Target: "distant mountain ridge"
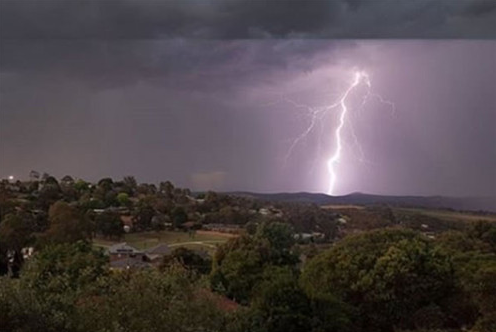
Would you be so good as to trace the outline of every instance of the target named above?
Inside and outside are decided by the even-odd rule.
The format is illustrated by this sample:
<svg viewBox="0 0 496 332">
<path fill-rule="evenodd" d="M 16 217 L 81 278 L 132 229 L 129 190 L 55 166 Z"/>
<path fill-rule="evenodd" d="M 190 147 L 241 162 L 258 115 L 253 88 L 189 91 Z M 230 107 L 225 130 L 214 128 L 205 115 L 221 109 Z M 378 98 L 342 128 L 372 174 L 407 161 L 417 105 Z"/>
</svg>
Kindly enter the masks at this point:
<svg viewBox="0 0 496 332">
<path fill-rule="evenodd" d="M 451 209 L 465 211 L 481 211 L 496 212 L 496 198 L 488 197 L 459 197 L 437 196 L 401 196 L 379 195 L 360 193 L 356 193 L 340 196 L 331 196 L 320 193 L 299 192 L 295 193 L 264 193 L 242 192 L 231 192 L 227 194 L 233 195 L 251 197 L 263 200 L 281 202 L 297 202 L 312 203 L 320 205 L 332 205 L 336 204 L 355 205 L 367 205 L 384 204 L 402 207 L 413 207 L 437 209 Z"/>
</svg>

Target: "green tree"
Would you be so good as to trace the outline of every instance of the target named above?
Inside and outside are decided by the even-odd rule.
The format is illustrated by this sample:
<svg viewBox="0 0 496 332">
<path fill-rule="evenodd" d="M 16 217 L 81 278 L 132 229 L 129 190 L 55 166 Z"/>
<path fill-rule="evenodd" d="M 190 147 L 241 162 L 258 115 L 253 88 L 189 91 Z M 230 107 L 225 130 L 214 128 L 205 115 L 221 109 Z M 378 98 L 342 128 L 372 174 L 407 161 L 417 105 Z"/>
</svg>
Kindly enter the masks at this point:
<svg viewBox="0 0 496 332">
<path fill-rule="evenodd" d="M 79 211 L 75 208 L 64 202 L 58 201 L 49 208 L 49 219 L 50 225 L 47 231 L 43 234 L 42 241 L 53 243 L 72 243 L 80 240 L 84 240 L 91 237 L 92 230 L 90 221 Z"/>
<path fill-rule="evenodd" d="M 94 249 L 90 243 L 83 241 L 76 241 L 78 242 L 52 245 L 47 246 L 36 254 L 33 259 L 26 264 L 26 268 L 22 273 L 22 282 L 28 284 L 43 292 L 51 293 L 55 294 L 66 291 L 74 291 L 88 286 L 107 273 L 107 264 L 108 260 L 101 249 Z"/>
<path fill-rule="evenodd" d="M 41 190 L 39 191 L 39 195 L 37 201 L 38 205 L 43 209 L 48 210 L 49 206 L 55 202 L 60 199 L 62 194 L 61 189 L 57 181 L 54 177 L 48 176 L 43 183 Z"/>
<path fill-rule="evenodd" d="M 64 176 L 61 180 L 61 184 L 65 186 L 70 186 L 74 185 L 74 179 L 69 175 Z"/>
<path fill-rule="evenodd" d="M 211 259 L 207 256 L 203 256 L 193 250 L 184 247 L 180 247 L 173 250 L 171 255 L 165 255 L 161 264 L 161 269 L 166 269 L 171 267 L 177 264 L 178 265 L 190 271 L 201 274 L 206 274 L 210 273 L 211 269 Z"/>
<path fill-rule="evenodd" d="M 473 329 L 474 332 L 488 332 L 496 330 L 496 265 L 491 266 L 486 266 L 480 269 L 474 276 L 474 282 L 471 287 L 472 293 L 480 311 L 481 317 L 477 321 Z"/>
<path fill-rule="evenodd" d="M 456 310 L 452 315 L 459 325 L 471 326 L 477 320 L 472 330 L 476 332 L 488 332 L 494 330 L 496 323 L 496 311 L 494 281 L 496 277 L 496 258 L 491 239 L 492 225 L 484 222 L 476 222 L 465 231 L 452 231 L 442 234 L 437 241 L 439 247 L 449 253 L 453 260 L 460 294 L 449 303 L 452 308 Z"/>
<path fill-rule="evenodd" d="M 247 235 L 232 239 L 219 247 L 214 256 L 212 273 L 211 274 L 211 284 L 214 289 L 241 303 L 249 303 L 255 286 L 261 279 L 265 269 L 271 266 L 287 266 L 295 269 L 298 260 L 298 256 L 290 250 L 293 243 L 291 229 L 288 225 L 277 223 L 263 224 L 258 227 L 255 237 Z"/>
<path fill-rule="evenodd" d="M 4 268 L 0 268 L 0 272 L 7 272 L 6 268 L 7 266 L 7 258 L 10 254 L 12 261 L 10 265 L 10 271 L 15 276 L 17 276 L 23 262 L 23 256 L 21 252 L 22 248 L 31 243 L 33 239 L 33 231 L 35 227 L 34 220 L 29 215 L 17 213 L 19 214 L 8 214 L 0 224 L 0 260 Z"/>
<path fill-rule="evenodd" d="M 78 179 L 74 184 L 74 188 L 80 193 L 81 193 L 85 192 L 89 190 L 89 183 L 81 179 Z"/>
<path fill-rule="evenodd" d="M 106 211 L 96 216 L 95 220 L 95 224 L 96 232 L 104 236 L 104 237 L 111 238 L 120 239 L 124 233 L 124 228 L 123 230 L 124 225 L 118 213 L 110 212 L 110 211 Z"/>
<path fill-rule="evenodd" d="M 0 183 L 0 223 L 6 215 L 15 211 L 15 204 L 11 193 L 7 192 L 9 191 L 4 187 L 2 183 Z"/>
<path fill-rule="evenodd" d="M 51 332 L 60 331 L 74 332 L 85 331 L 77 321 L 82 320 L 78 313 L 82 294 L 86 293 L 96 285 L 98 279 L 104 277 L 107 272 L 107 260 L 102 251 L 93 249 L 91 244 L 80 242 L 75 243 L 50 246 L 40 251 L 30 260 L 26 264 L 21 273 L 20 279 L 10 281 L 0 277 L 0 326 L 7 331 L 19 331 L 28 332 L 47 331 Z M 97 301 L 97 297 L 93 297 L 93 301 Z"/>
<path fill-rule="evenodd" d="M 285 332 L 312 331 L 312 312 L 310 302 L 306 295 L 300 288 L 298 284 L 298 276 L 294 270 L 287 267 L 269 267 L 264 270 L 262 278 L 255 287 L 251 308 L 256 318 L 254 322 L 259 324 L 260 327 L 272 332 Z"/>
<path fill-rule="evenodd" d="M 133 218 L 134 222 L 134 227 L 140 230 L 149 230 L 151 227 L 152 218 L 157 214 L 153 206 L 153 201 L 152 197 L 148 196 L 147 197 L 141 198 L 138 202 L 135 209 Z"/>
<path fill-rule="evenodd" d="M 411 231 L 397 230 L 383 230 L 370 232 L 347 238 L 329 250 L 315 257 L 305 266 L 302 277 L 302 285 L 310 297 L 317 297 L 321 295 L 336 296 L 357 309 L 362 327 L 369 331 L 391 331 L 395 328 L 418 328 L 414 319 L 416 312 L 432 304 L 439 304 L 453 292 L 455 279 L 452 263 L 447 255 L 435 248 L 431 241 L 419 234 Z"/>
<path fill-rule="evenodd" d="M 117 198 L 117 192 L 113 190 L 110 190 L 105 193 L 104 199 L 104 203 L 106 207 L 113 206 L 118 206 L 119 204 L 119 202 Z"/>
<path fill-rule="evenodd" d="M 255 286 L 251 303 L 247 310 L 239 313 L 243 316 L 239 320 L 241 324 L 236 331 L 251 332 L 305 331 L 310 332 L 340 332 L 353 331 L 347 306 L 332 298 L 310 299 L 301 288 L 298 281 L 299 275 L 296 270 L 286 266 L 281 267 L 271 266 L 265 269 L 261 279 Z"/>
<path fill-rule="evenodd" d="M 295 243 L 294 237 L 294 233 L 293 228 L 289 225 L 285 223 L 277 222 L 263 222 L 257 229 L 255 236 L 260 239 L 265 239 L 269 241 L 271 246 L 274 250 L 281 251 L 285 251 L 290 250 Z"/>
<path fill-rule="evenodd" d="M 159 187 L 159 192 L 167 197 L 172 198 L 173 193 L 174 189 L 174 185 L 169 181 L 165 181 L 167 182 L 160 182 Z"/>
<path fill-rule="evenodd" d="M 113 180 L 110 178 L 103 178 L 99 180 L 97 184 L 98 188 L 100 188 L 105 192 L 112 190 L 113 184 Z"/>
<path fill-rule="evenodd" d="M 192 281 L 184 271 L 171 269 L 165 273 L 161 273 L 155 270 L 148 270 L 114 274 L 100 281 L 97 290 L 98 301 L 92 296 L 80 301 L 81 318 L 80 322 L 83 331 L 110 331 L 157 332 L 168 331 L 187 332 L 191 331 L 214 332 L 223 332 L 225 323 L 224 315 L 210 299 L 205 296 L 197 283 Z"/>
<path fill-rule="evenodd" d="M 132 195 L 137 189 L 137 182 L 134 176 L 126 176 L 123 178 L 123 182 L 126 188 L 127 188 L 127 192 Z"/>
<path fill-rule="evenodd" d="M 122 192 L 117 195 L 117 201 L 118 201 L 120 206 L 123 206 L 130 207 L 131 203 L 130 198 L 129 200 L 129 195 L 126 193 Z"/>
<path fill-rule="evenodd" d="M 496 254 L 496 223 L 492 222 L 484 221 L 478 221 L 472 225 L 468 232 L 469 236 L 475 239 L 482 241 L 491 247 L 492 251 Z"/>
<path fill-rule="evenodd" d="M 186 212 L 183 207 L 178 206 L 173 209 L 171 213 L 171 217 L 173 224 L 174 227 L 177 228 L 181 227 L 185 222 L 187 222 L 188 217 Z"/>
<path fill-rule="evenodd" d="M 30 216 L 19 214 L 8 214 L 5 218 L 0 224 L 0 246 L 7 249 L 19 252 L 24 247 L 31 242 L 34 226 L 34 222 Z"/>
</svg>

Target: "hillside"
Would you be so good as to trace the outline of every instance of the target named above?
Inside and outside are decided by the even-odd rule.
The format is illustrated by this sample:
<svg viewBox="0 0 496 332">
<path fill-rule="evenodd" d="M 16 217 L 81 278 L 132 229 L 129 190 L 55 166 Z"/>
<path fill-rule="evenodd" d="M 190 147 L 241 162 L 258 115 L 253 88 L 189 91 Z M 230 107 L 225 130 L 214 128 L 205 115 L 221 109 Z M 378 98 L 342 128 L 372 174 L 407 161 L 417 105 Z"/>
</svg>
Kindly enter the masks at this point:
<svg viewBox="0 0 496 332">
<path fill-rule="evenodd" d="M 321 205 L 370 205 L 385 204 L 400 207 L 413 207 L 435 209 L 452 209 L 464 211 L 481 211 L 496 212 L 496 198 L 486 197 L 457 197 L 435 196 L 396 196 L 378 195 L 359 193 L 354 193 L 342 196 L 331 196 L 320 193 L 309 193 L 305 192 L 295 193 L 263 193 L 241 192 L 233 192 L 229 194 L 235 195 L 252 197 L 263 200 L 282 202 L 303 202 Z"/>
</svg>

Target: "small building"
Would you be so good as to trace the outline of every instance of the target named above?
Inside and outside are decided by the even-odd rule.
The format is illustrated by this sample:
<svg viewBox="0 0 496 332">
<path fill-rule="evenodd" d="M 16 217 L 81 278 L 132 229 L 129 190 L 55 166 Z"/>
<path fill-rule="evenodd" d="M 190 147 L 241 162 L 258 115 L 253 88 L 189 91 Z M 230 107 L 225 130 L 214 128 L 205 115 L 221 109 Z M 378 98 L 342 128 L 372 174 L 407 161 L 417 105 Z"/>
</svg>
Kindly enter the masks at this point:
<svg viewBox="0 0 496 332">
<path fill-rule="evenodd" d="M 124 242 L 125 243 L 119 243 L 112 246 L 108 248 L 108 253 L 110 257 L 110 262 L 114 261 L 119 260 L 126 258 L 132 258 L 144 261 L 145 255 L 145 253 L 131 246 Z"/>
</svg>

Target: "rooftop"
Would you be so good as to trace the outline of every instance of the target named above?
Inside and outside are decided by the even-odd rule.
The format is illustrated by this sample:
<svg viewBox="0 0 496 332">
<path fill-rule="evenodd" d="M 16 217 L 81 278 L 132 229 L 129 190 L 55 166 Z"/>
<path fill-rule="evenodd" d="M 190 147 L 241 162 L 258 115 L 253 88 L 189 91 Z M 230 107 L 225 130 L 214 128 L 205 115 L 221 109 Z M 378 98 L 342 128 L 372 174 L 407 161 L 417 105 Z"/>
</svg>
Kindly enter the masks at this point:
<svg viewBox="0 0 496 332">
<path fill-rule="evenodd" d="M 108 248 L 108 252 L 111 254 L 142 254 L 143 252 L 131 246 L 124 242 L 122 243 L 114 244 Z"/>
</svg>

